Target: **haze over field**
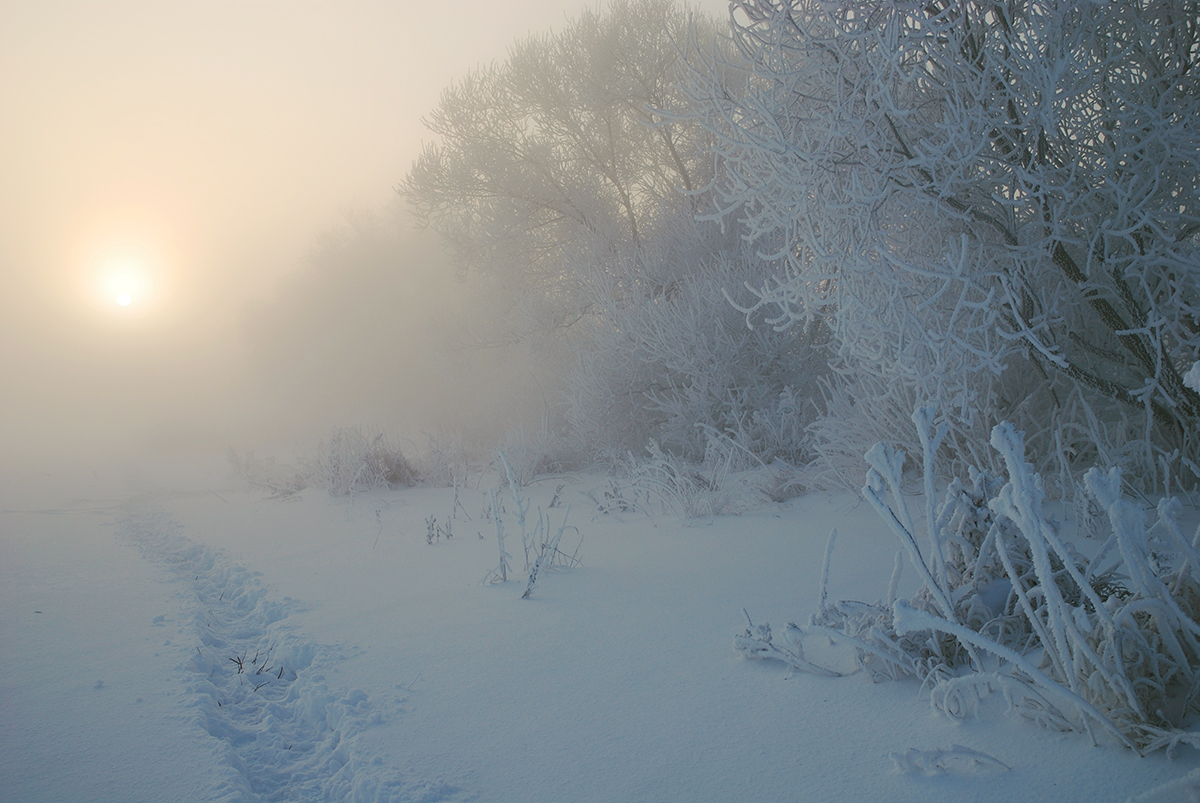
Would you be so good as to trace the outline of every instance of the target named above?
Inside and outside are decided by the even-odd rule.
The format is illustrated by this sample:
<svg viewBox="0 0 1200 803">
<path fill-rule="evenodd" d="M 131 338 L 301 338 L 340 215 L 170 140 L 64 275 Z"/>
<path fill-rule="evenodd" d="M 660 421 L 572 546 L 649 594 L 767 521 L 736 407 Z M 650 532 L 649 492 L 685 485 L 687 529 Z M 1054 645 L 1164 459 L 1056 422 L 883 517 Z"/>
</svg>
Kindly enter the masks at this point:
<svg viewBox="0 0 1200 803">
<path fill-rule="evenodd" d="M 704 800 L 1184 800 L 1200 787 L 1200 0 L 937 0 L 707 0 L 700 14 L 672 0 L 535 3 L 140 2 L 0 5 L 0 734 L 0 790 L 18 801 L 263 800 L 427 801 Z"/>
<path fill-rule="evenodd" d="M 310 250 L 322 233 L 344 224 L 346 212 L 377 214 L 396 203 L 394 189 L 430 136 L 421 123 L 448 84 L 482 63 L 502 58 L 517 37 L 561 26 L 586 3 L 549 0 L 439 4 L 408 2 L 266 2 L 162 3 L 140 0 L 93 2 L 0 3 L 0 141 L 0 373 L 2 377 L 0 448 L 13 461 L 120 451 L 216 449 L 295 429 L 308 416 L 312 431 L 333 422 L 399 425 L 410 411 L 419 416 L 445 399 L 422 401 L 403 375 L 428 365 L 401 336 L 410 332 L 417 309 L 425 320 L 453 289 L 427 245 L 407 271 L 383 265 L 358 266 L 345 283 L 298 278 Z M 315 362 L 310 352 L 328 327 L 351 359 L 372 368 L 326 375 L 331 361 Z M 376 312 L 390 297 L 400 308 L 392 323 L 348 312 L 349 300 L 371 298 Z M 345 298 L 323 312 L 316 300 L 299 301 L 316 280 L 325 283 L 318 296 Z M 712 0 L 703 7 L 720 14 L 726 4 Z M 116 298 L 131 289 L 128 306 Z M 291 335 L 299 348 L 282 348 Z M 254 325 L 264 314 L 272 326 Z"/>
</svg>

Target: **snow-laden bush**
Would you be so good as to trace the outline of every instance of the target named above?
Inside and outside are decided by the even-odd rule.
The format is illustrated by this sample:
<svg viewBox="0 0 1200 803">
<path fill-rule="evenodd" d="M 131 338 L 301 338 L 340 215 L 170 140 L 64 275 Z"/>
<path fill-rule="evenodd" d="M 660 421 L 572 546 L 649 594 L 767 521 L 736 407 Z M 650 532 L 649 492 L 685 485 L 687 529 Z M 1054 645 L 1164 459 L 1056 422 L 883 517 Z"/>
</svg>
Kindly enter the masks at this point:
<svg viewBox="0 0 1200 803">
<path fill-rule="evenodd" d="M 709 430 L 702 461 L 691 461 L 665 451 L 652 439 L 640 456 L 630 452 L 614 468 L 617 476 L 610 478 L 607 485 L 590 493 L 599 513 L 622 513 L 640 511 L 650 515 L 668 512 L 685 519 L 711 518 L 718 515 L 736 514 L 764 500 L 782 501 L 802 493 L 803 487 L 794 467 L 782 460 L 768 465 L 752 451 L 728 436 Z"/>
<path fill-rule="evenodd" d="M 737 0 L 731 3 L 733 58 L 699 42 L 685 83 L 701 124 L 716 140 L 715 217 L 736 220 L 776 273 L 758 286 L 759 302 L 780 327 L 822 320 L 831 331 L 834 377 L 828 388 L 830 409 L 815 434 L 832 466 L 844 476 L 880 433 L 896 440 L 914 400 L 937 399 L 947 417 L 946 464 L 955 473 L 976 465 L 1001 469 L 983 447 L 993 426 L 1006 419 L 1025 430 L 1042 473 L 1063 453 L 1075 476 L 1094 463 L 1124 460 L 1131 484 L 1161 488 L 1166 467 L 1178 483 L 1200 481 L 1200 394 L 1181 379 L 1200 351 L 1200 100 L 1200 38 L 1195 4 L 1187 0 L 1116 2 L 950 0 L 934 3 L 911 0 Z"/>
<path fill-rule="evenodd" d="M 781 487 L 787 481 L 780 478 L 754 455 L 726 438 L 709 437 L 703 461 L 695 462 L 666 453 L 651 440 L 643 457 L 627 456 L 623 471 L 636 499 L 640 496 L 657 501 L 676 516 L 691 519 L 739 513 L 751 503 Z"/>
<path fill-rule="evenodd" d="M 499 473 L 502 486 L 515 483 L 517 488 L 523 488 L 540 476 L 562 470 L 570 461 L 567 450 L 559 436 L 552 431 L 547 420 L 543 419 L 539 427 L 531 431 L 522 426 L 507 431 L 501 444 L 497 446 L 494 467 Z"/>
<path fill-rule="evenodd" d="M 709 518 L 729 511 L 737 496 L 729 486 L 729 464 L 727 460 L 714 460 L 698 465 L 663 452 L 652 440 L 647 447 L 647 456 L 640 459 L 629 458 L 628 479 L 633 488 L 658 500 L 680 518 Z"/>
<path fill-rule="evenodd" d="M 854 647 L 858 666 L 876 677 L 916 676 L 930 689 L 932 705 L 953 717 L 967 717 L 985 694 L 999 690 L 1018 713 L 1050 728 L 1106 734 L 1140 753 L 1187 743 L 1200 746 L 1200 736 L 1182 729 L 1187 717 L 1200 710 L 1200 530 L 1190 542 L 1179 529 L 1180 502 L 1168 497 L 1158 504 L 1153 526 L 1142 509 L 1121 495 L 1121 469 L 1092 469 L 1085 475 L 1088 493 L 1107 513 L 1111 534 L 1092 559 L 1085 559 L 1061 536 L 1060 527 L 1043 509 L 1045 491 L 1040 477 L 1025 460 L 1023 435 L 1007 423 L 994 427 L 991 441 L 1007 471 L 1007 482 L 984 471 L 971 471 L 967 482 L 955 478 L 938 499 L 935 490 L 934 456 L 947 431 L 944 422 L 934 426 L 934 409 L 928 406 L 913 414 L 924 457 L 924 547 L 900 486 L 905 454 L 881 442 L 866 455 L 870 468 L 863 494 L 902 543 L 886 602 L 828 602 L 827 586 L 832 539 L 826 556 L 818 607 L 807 625 L 787 624 L 784 646 L 774 643 L 769 625 L 749 629 L 735 640 L 736 649 L 748 657 L 777 658 L 802 671 L 839 674 L 805 659 L 803 644 L 814 635 Z M 922 585 L 912 598 L 896 598 L 902 560 L 915 567 Z"/>
<path fill-rule="evenodd" d="M 235 475 L 253 489 L 267 491 L 273 496 L 283 497 L 302 491 L 312 483 L 311 473 L 307 467 L 297 467 L 279 464 L 274 457 L 258 458 L 253 451 L 240 452 L 230 447 L 227 453 L 228 462 Z"/>
<path fill-rule="evenodd" d="M 415 474 L 400 448 L 382 433 L 365 432 L 359 427 L 336 428 L 328 440 L 322 441 L 310 469 L 314 483 L 326 488 L 333 495 L 347 495 L 383 488 L 413 485 L 416 480 Z"/>
<path fill-rule="evenodd" d="M 445 430 L 424 433 L 424 445 L 415 447 L 409 461 L 412 467 L 414 476 L 424 485 L 438 487 L 455 487 L 465 482 L 472 463 L 472 453 L 460 433 Z"/>
</svg>

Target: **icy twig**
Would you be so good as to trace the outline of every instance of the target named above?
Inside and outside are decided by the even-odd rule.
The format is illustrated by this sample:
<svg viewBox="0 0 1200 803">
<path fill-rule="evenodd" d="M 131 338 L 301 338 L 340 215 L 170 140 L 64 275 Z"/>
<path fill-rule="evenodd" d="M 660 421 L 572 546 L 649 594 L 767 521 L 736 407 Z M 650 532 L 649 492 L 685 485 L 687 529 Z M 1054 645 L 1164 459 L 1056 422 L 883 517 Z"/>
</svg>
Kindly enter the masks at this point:
<svg viewBox="0 0 1200 803">
<path fill-rule="evenodd" d="M 903 774 L 915 774 L 934 775 L 950 773 L 975 773 L 983 771 L 1006 771 L 1011 768 L 992 756 L 969 748 L 956 744 L 948 748 L 925 750 L 910 748 L 903 753 L 893 753 L 889 754 L 896 770 Z"/>
</svg>

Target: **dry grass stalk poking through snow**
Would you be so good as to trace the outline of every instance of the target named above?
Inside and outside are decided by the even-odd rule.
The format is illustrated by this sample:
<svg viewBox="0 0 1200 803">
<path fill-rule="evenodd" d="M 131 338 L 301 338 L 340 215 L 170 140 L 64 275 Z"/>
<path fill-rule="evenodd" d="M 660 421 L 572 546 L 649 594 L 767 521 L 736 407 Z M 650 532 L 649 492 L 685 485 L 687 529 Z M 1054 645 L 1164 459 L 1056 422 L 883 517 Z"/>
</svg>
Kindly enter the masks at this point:
<svg viewBox="0 0 1200 803">
<path fill-rule="evenodd" d="M 915 676 L 930 688 L 932 705 L 957 719 L 972 714 L 983 695 L 1000 690 L 1017 712 L 1049 728 L 1106 734 L 1140 753 L 1187 743 L 1200 747 L 1200 734 L 1182 729 L 1191 714 L 1200 711 L 1200 551 L 1179 530 L 1180 502 L 1166 498 L 1158 505 L 1156 522 L 1149 527 L 1145 512 L 1120 494 L 1121 469 L 1089 471 L 1085 479 L 1090 494 L 1107 512 L 1112 533 L 1092 560 L 1085 560 L 1061 537 L 1059 527 L 1044 513 L 1042 480 L 1024 460 L 1023 436 L 1007 423 L 996 426 L 990 441 L 1007 466 L 1008 482 L 974 470 L 967 483 L 955 479 L 938 500 L 933 490 L 933 458 L 946 427 L 935 426 L 932 406 L 913 413 L 924 452 L 926 552 L 899 488 L 905 454 L 880 443 L 867 456 L 871 466 L 863 493 L 901 542 L 901 554 L 916 568 L 923 585 L 909 600 L 895 598 L 900 559 L 885 603 L 827 602 L 828 552 L 818 607 L 807 625 L 787 624 L 785 647 L 773 643 L 769 626 L 748 629 L 734 644 L 747 657 L 780 659 L 800 670 L 834 674 L 804 659 L 803 641 L 818 634 L 855 647 L 858 666 L 876 677 Z"/>
<path fill-rule="evenodd" d="M 517 526 L 520 530 L 527 580 L 522 599 L 530 599 L 540 574 L 554 567 L 574 568 L 580 566 L 579 551 L 583 540 L 578 528 L 568 525 L 571 509 L 569 504 L 556 531 L 552 526 L 549 513 L 544 513 L 539 506 L 536 510 L 535 523 L 530 530 L 527 517 L 531 506 L 531 500 L 523 496 L 506 455 L 501 451 L 496 454 L 507 475 Z M 497 568 L 489 571 L 483 583 L 505 583 L 513 572 L 511 564 L 512 557 L 505 549 L 504 509 L 497 497 L 497 489 L 490 489 L 488 511 L 494 520 L 499 550 L 499 562 Z M 580 537 L 571 555 L 559 547 L 566 530 L 572 530 Z M 551 509 L 557 505 L 563 485 L 558 487 L 550 504 Z"/>
</svg>

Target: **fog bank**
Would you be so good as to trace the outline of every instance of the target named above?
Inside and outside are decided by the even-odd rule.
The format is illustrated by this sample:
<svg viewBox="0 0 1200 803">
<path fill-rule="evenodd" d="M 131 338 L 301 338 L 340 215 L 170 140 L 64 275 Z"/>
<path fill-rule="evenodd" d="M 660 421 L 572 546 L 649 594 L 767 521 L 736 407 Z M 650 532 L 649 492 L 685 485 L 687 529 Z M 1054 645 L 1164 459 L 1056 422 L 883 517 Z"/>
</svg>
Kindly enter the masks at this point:
<svg viewBox="0 0 1200 803">
<path fill-rule="evenodd" d="M 0 6 L 0 96 L 5 97 L 4 148 L 0 149 L 0 348 L 0 459 L 7 463 L 104 460 L 123 455 L 211 450 L 293 428 L 306 432 L 339 422 L 397 423 L 408 414 L 443 421 L 456 409 L 485 429 L 478 410 L 499 412 L 468 391 L 465 400 L 449 389 L 480 383 L 434 381 L 463 368 L 450 359 L 434 358 L 415 328 L 452 303 L 428 241 L 407 257 L 338 265 L 342 281 L 311 265 L 312 246 L 351 209 L 386 210 L 427 133 L 421 122 L 450 81 L 503 54 L 517 37 L 559 26 L 586 3 L 560 0 L 499 3 L 470 0 L 449 7 L 378 0 L 179 4 L 136 0 L 52 0 Z M 118 304 L 115 286 L 137 284 L 128 306 Z M 474 367 L 513 377 L 491 357 Z"/>
</svg>

